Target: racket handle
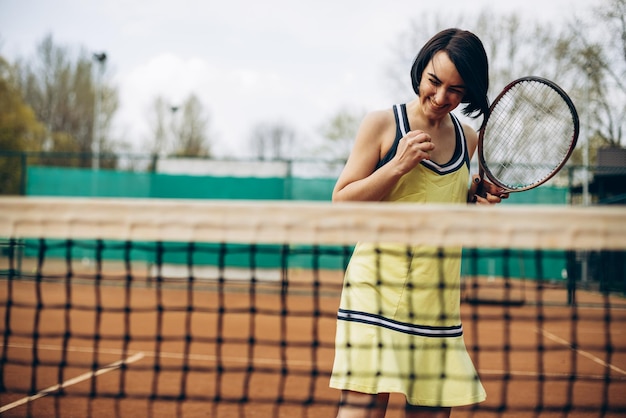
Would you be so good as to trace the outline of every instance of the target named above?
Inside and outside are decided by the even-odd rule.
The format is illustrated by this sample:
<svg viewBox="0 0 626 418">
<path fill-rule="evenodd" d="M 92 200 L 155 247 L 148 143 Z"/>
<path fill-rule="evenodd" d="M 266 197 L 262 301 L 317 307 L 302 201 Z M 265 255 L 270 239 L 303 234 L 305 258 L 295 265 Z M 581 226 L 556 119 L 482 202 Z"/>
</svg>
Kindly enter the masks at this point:
<svg viewBox="0 0 626 418">
<path fill-rule="evenodd" d="M 472 201 L 472 203 L 476 203 L 477 197 L 478 196 L 485 198 L 486 196 L 486 192 L 484 184 L 483 177 L 482 176 L 478 176 L 473 179 L 473 180 L 476 185 L 477 185 L 474 194 Z"/>
</svg>

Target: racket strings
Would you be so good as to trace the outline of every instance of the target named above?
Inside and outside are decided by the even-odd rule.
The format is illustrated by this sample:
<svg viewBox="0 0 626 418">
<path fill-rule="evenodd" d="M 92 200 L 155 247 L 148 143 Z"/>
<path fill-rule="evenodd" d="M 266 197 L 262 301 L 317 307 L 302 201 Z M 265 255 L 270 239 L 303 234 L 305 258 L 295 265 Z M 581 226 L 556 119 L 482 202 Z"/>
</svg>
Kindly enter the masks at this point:
<svg viewBox="0 0 626 418">
<path fill-rule="evenodd" d="M 486 169 L 497 181 L 512 190 L 526 188 L 544 181 L 554 173 L 568 156 L 575 135 L 571 109 L 558 92 L 548 85 L 534 80 L 514 85 L 507 93 L 503 95 L 493 107 L 487 124 L 488 140 L 483 142 L 483 152 Z"/>
</svg>

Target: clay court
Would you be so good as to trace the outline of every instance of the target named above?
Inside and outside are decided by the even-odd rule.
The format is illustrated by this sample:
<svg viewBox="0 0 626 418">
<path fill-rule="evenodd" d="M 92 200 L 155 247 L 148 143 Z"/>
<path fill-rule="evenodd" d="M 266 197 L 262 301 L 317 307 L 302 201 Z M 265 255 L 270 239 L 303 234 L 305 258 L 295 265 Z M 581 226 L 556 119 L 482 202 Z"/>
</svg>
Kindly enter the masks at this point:
<svg viewBox="0 0 626 418">
<path fill-rule="evenodd" d="M 4 342 L 4 389 L 0 395 L 1 407 L 13 406 L 1 415 L 8 417 L 132 417 L 334 417 L 340 393 L 327 387 L 332 364 L 335 322 L 342 272 L 292 270 L 284 272 L 276 271 L 251 286 L 249 281 L 233 280 L 222 281 L 172 279 L 159 284 L 136 274 L 131 282 L 120 276 L 96 282 L 75 270 L 70 281 L 62 277 L 1 280 L 0 285 L 2 328 L 10 327 Z M 577 307 L 566 306 L 567 295 L 564 287 L 547 285 L 539 291 L 535 283 L 514 281 L 505 286 L 500 280 L 467 278 L 464 299 L 483 299 L 483 303 L 462 303 L 465 340 L 488 394 L 487 401 L 475 407 L 455 408 L 452 417 L 617 417 L 626 414 L 626 301 L 620 297 L 606 297 L 591 291 L 577 291 Z M 401 396 L 392 395 L 390 417 L 403 417 Z M 508 304 L 497 303 L 506 297 L 517 302 Z M 59 397 L 58 382 L 66 382 Z M 29 393 L 32 385 L 41 393 Z M 39 398 L 25 402 L 28 395 Z M 7 317 L 7 300 L 12 302 Z"/>
</svg>

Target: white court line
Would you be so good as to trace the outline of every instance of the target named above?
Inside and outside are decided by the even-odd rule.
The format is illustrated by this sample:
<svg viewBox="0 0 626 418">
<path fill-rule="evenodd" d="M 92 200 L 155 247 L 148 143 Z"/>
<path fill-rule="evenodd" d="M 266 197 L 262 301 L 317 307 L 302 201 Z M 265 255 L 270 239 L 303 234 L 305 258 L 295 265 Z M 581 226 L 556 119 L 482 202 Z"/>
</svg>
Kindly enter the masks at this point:
<svg viewBox="0 0 626 418">
<path fill-rule="evenodd" d="M 511 376 L 534 377 L 566 378 L 570 377 L 572 375 L 568 373 L 549 373 L 545 372 L 541 373 L 534 371 L 511 371 L 507 372 L 503 370 L 478 369 L 479 375 L 491 375 L 498 376 L 507 374 Z M 584 375 L 585 379 L 600 380 L 605 380 L 607 376 L 601 375 Z M 621 381 L 625 378 L 618 378 L 614 378 Z"/>
<path fill-rule="evenodd" d="M 144 353 L 140 352 L 125 359 L 117 361 L 105 366 L 102 368 L 95 371 L 88 372 L 59 384 L 54 385 L 40 391 L 34 395 L 29 396 L 4 406 L 0 407 L 0 414 L 29 402 L 36 400 L 61 389 L 81 382 L 89 379 L 120 368 L 124 364 L 129 364 L 138 361 L 144 357 Z"/>
<path fill-rule="evenodd" d="M 218 356 L 206 354 L 190 354 L 186 356 L 184 353 L 160 352 L 161 353 L 143 351 L 144 356 L 149 357 L 169 358 L 172 359 L 182 359 L 186 358 L 190 360 L 214 362 L 218 361 Z M 281 359 L 271 358 L 259 358 L 255 357 L 253 361 L 257 364 L 278 365 L 284 364 Z M 222 362 L 231 363 L 248 363 L 248 357 L 238 357 L 220 356 L 219 358 Z M 133 350 L 125 351 L 118 349 L 97 348 L 98 353 L 116 355 L 129 354 Z M 71 352 L 93 353 L 95 351 L 90 347 L 76 347 L 70 346 L 64 350 Z M 286 362 L 292 366 L 303 366 L 310 367 L 313 362 L 306 360 L 295 360 L 291 359 Z M 54 345 L 38 344 L 37 349 L 46 350 L 60 351 L 64 349 L 62 346 Z M 32 344 L 22 343 L 9 343 L 7 347 L 30 349 L 34 348 Z"/>
<path fill-rule="evenodd" d="M 549 332 L 544 329 L 537 329 L 537 331 L 542 333 L 546 337 L 552 340 L 561 344 L 569 347 L 577 353 L 584 357 L 588 358 L 594 362 L 610 369 L 621 374 L 626 375 L 626 371 L 618 367 L 608 363 L 601 359 L 586 351 L 571 347 L 571 343 Z"/>
</svg>

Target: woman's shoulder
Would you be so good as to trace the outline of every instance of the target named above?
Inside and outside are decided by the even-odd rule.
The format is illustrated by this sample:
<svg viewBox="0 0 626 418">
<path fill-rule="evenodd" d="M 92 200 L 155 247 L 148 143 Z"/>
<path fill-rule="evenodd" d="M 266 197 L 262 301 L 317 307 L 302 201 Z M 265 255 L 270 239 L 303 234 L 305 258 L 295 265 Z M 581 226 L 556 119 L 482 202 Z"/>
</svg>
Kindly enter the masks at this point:
<svg viewBox="0 0 626 418">
<path fill-rule="evenodd" d="M 368 112 L 363 119 L 362 124 L 362 128 L 364 128 L 371 132 L 371 131 L 378 132 L 387 130 L 391 127 L 395 126 L 395 120 L 393 111 L 392 107 L 388 109 L 376 110 Z"/>
</svg>

